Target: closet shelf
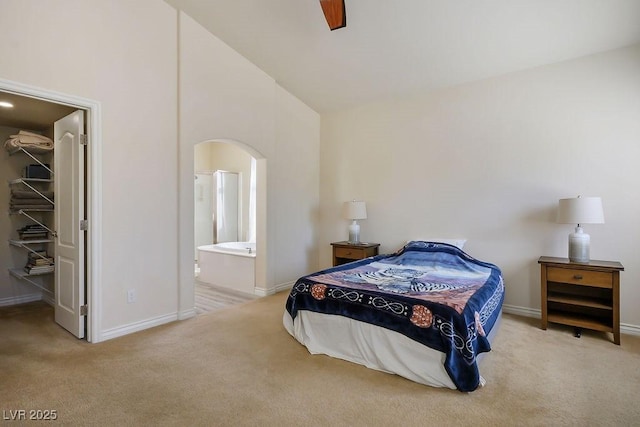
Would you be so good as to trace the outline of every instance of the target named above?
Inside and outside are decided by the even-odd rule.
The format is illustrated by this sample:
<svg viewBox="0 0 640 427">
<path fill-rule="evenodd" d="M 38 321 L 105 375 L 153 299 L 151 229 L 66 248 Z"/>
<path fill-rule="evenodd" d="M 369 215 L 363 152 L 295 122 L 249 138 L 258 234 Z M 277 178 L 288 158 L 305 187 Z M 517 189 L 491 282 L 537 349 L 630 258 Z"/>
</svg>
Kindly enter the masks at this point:
<svg viewBox="0 0 640 427">
<path fill-rule="evenodd" d="M 39 284 L 30 279 L 29 277 L 39 275 L 41 276 L 47 274 L 52 274 L 54 271 L 46 272 L 47 273 L 31 274 L 27 273 L 23 270 L 19 269 L 9 269 L 10 274 L 18 279 L 23 280 L 38 288 L 43 291 L 53 295 L 54 293 L 50 290 Z"/>
<path fill-rule="evenodd" d="M 22 147 L 18 147 L 16 148 L 8 149 L 9 155 L 13 155 L 20 152 L 25 154 L 29 157 L 47 170 L 53 175 L 53 170 L 34 155 L 35 154 L 48 154 L 53 152 L 53 149 L 44 149 L 41 147 L 30 147 L 28 150 Z"/>
<path fill-rule="evenodd" d="M 8 148 L 7 150 L 10 156 L 21 152 L 26 154 L 30 156 L 33 154 L 49 154 L 53 152 L 53 149 L 34 146 L 32 146 L 27 149 L 23 147 L 19 146 L 18 147 Z"/>
<path fill-rule="evenodd" d="M 9 271 L 11 275 L 19 279 L 22 279 L 27 280 L 26 278 L 34 276 L 40 276 L 44 275 L 53 274 L 55 270 L 48 271 L 42 272 L 27 273 L 24 269 L 16 268 L 10 268 Z"/>
<path fill-rule="evenodd" d="M 38 244 L 51 243 L 55 241 L 52 239 L 43 239 L 25 240 L 21 240 L 11 239 L 10 238 L 9 243 L 14 246 L 23 247 L 26 245 L 31 244 Z"/>
<path fill-rule="evenodd" d="M 18 178 L 13 180 L 9 181 L 9 184 L 13 185 L 17 184 L 36 183 L 50 183 L 54 181 L 52 179 L 32 178 Z"/>
<path fill-rule="evenodd" d="M 40 209 L 42 210 L 34 209 L 22 209 L 15 211 L 8 212 L 13 215 L 23 215 L 28 218 L 33 222 L 39 225 L 48 231 L 53 237 L 57 237 L 57 231 L 53 230 L 46 225 L 42 222 L 30 215 L 29 212 L 53 212 L 53 209 Z"/>
<path fill-rule="evenodd" d="M 38 244 L 42 245 L 53 242 L 53 240 L 47 239 L 35 239 L 33 240 L 9 240 L 9 243 L 14 246 L 21 248 L 29 252 L 30 257 L 34 256 L 40 259 L 49 261 L 49 257 L 45 252 L 44 254 L 40 251 L 33 248 L 29 245 Z"/>
<path fill-rule="evenodd" d="M 53 193 L 44 191 L 42 188 L 36 188 L 41 184 L 48 184 L 54 181 L 50 179 L 32 178 L 18 178 L 8 182 L 12 185 L 21 184 L 30 190 L 36 198 L 42 199 L 42 201 L 45 206 L 42 210 L 47 210 L 46 208 L 53 210 L 54 204 L 53 197 Z M 14 201 L 20 205 L 21 198 Z M 14 202 L 13 191 L 12 189 L 12 203 Z M 27 210 L 31 209 L 28 206 L 22 210 Z M 31 192 L 26 194 L 31 195 Z"/>
<path fill-rule="evenodd" d="M 52 212 L 54 211 L 53 207 L 50 209 L 27 209 L 11 210 L 10 209 L 9 214 L 14 215 L 26 215 L 26 213 L 31 212 Z"/>
</svg>

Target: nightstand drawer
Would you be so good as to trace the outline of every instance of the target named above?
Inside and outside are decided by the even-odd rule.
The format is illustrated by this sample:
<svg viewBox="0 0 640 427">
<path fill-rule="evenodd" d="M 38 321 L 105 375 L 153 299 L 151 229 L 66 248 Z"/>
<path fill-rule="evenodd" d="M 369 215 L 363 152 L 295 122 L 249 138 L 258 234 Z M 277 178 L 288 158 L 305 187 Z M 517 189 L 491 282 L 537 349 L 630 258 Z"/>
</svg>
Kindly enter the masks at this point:
<svg viewBox="0 0 640 427">
<path fill-rule="evenodd" d="M 547 267 L 547 280 L 551 282 L 568 283 L 572 284 L 589 286 L 607 288 L 612 288 L 613 284 L 613 278 L 612 274 L 607 272 L 592 271 L 577 269 L 563 268 Z"/>
<path fill-rule="evenodd" d="M 333 250 L 333 265 L 336 266 L 373 256 L 378 255 L 378 247 L 381 245 L 377 243 L 366 243 L 354 244 L 344 241 L 342 242 L 337 242 L 331 243 Z"/>
<path fill-rule="evenodd" d="M 366 253 L 365 249 L 353 248 L 341 248 L 337 247 L 335 250 L 335 256 L 339 258 L 345 258 L 357 260 L 361 259 L 366 258 Z"/>
</svg>

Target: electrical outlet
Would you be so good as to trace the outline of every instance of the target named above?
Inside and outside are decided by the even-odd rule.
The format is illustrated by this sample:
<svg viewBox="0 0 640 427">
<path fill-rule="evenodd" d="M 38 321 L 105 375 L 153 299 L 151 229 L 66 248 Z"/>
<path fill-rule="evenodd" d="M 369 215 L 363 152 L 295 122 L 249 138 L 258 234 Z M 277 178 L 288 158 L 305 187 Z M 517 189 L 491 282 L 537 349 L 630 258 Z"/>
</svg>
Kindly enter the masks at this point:
<svg viewBox="0 0 640 427">
<path fill-rule="evenodd" d="M 135 289 L 129 289 L 127 292 L 127 303 L 135 303 L 136 301 L 136 293 Z"/>
</svg>

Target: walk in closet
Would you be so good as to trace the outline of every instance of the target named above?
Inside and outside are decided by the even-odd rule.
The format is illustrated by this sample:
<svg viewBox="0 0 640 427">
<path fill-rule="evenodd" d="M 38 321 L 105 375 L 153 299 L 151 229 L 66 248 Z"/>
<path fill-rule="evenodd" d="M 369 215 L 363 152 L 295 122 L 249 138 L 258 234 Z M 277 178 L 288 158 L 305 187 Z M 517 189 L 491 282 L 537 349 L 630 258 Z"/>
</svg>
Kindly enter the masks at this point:
<svg viewBox="0 0 640 427">
<path fill-rule="evenodd" d="M 5 183 L 0 194 L 0 207 L 3 212 L 0 223 L 0 240 L 8 243 L 0 245 L 0 294 L 0 305 L 7 306 L 42 300 L 54 307 L 56 322 L 80 338 L 84 336 L 84 318 L 79 324 L 77 312 L 84 306 L 84 289 L 79 293 L 73 290 L 84 286 L 84 235 L 76 225 L 80 223 L 77 212 L 84 212 L 84 171 L 76 167 L 84 164 L 84 112 L 73 107 L 0 91 L 0 100 L 14 105 L 14 108 L 0 108 L 0 142 L 2 149 L 0 160 L 0 177 Z M 75 209 L 81 203 L 81 209 Z"/>
</svg>

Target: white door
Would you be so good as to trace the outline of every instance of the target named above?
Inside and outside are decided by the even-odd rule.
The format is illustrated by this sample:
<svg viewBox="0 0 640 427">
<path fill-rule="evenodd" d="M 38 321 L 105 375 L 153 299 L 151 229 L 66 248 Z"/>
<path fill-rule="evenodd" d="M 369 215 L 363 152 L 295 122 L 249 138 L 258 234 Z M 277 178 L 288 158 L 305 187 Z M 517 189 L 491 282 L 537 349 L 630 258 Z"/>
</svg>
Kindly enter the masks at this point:
<svg viewBox="0 0 640 427">
<path fill-rule="evenodd" d="M 55 230 L 57 234 L 55 244 L 55 321 L 78 338 L 85 338 L 85 316 L 81 314 L 81 308 L 85 303 L 85 232 L 81 230 L 81 220 L 85 219 L 84 204 L 84 146 L 81 141 L 84 130 L 84 112 L 79 110 L 54 123 L 54 176 Z"/>
</svg>

